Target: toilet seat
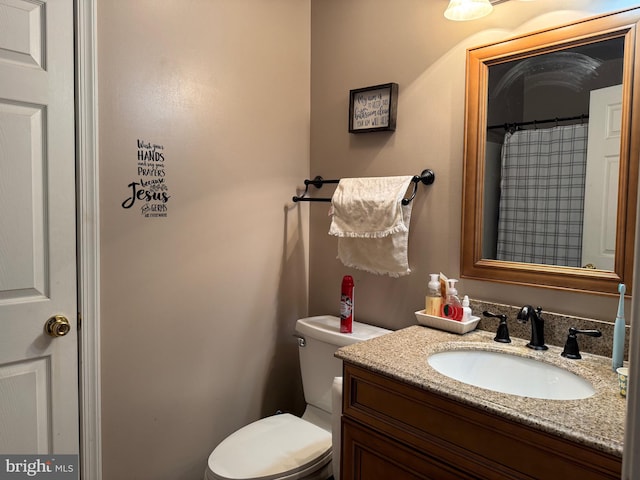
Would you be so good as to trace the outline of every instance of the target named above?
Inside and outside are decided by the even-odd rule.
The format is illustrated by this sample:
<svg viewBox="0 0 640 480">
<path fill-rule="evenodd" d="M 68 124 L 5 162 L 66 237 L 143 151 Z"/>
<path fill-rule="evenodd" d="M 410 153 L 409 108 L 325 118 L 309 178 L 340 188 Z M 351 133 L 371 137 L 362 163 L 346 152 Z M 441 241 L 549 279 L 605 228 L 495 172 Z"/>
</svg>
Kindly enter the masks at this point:
<svg viewBox="0 0 640 480">
<path fill-rule="evenodd" d="M 305 420 L 290 414 L 280 414 L 258 420 L 233 433 L 219 444 L 209 456 L 205 480 L 273 480 L 277 479 L 296 480 L 311 478 L 327 478 L 330 474 L 314 475 L 321 470 L 329 471 L 331 459 L 332 439 L 331 433 Z"/>
</svg>

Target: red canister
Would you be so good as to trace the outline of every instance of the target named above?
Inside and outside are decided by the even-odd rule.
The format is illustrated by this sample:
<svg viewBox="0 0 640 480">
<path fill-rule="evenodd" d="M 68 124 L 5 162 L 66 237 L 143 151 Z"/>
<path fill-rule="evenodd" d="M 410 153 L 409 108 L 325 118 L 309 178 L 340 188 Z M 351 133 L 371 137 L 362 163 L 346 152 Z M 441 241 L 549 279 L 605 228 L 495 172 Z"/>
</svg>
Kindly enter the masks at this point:
<svg viewBox="0 0 640 480">
<path fill-rule="evenodd" d="M 343 277 L 341 289 L 340 312 L 340 333 L 352 333 L 352 326 L 354 310 L 354 282 L 352 276 L 348 275 Z"/>
</svg>

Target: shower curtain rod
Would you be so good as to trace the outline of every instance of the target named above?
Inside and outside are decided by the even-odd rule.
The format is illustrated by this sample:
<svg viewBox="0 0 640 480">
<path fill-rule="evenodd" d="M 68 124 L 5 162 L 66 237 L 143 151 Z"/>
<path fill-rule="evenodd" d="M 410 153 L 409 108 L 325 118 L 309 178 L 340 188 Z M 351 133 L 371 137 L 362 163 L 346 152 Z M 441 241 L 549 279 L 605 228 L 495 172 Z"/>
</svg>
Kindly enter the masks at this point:
<svg viewBox="0 0 640 480">
<path fill-rule="evenodd" d="M 574 116 L 566 117 L 558 117 L 541 120 L 535 120 L 524 122 L 519 122 L 507 123 L 496 125 L 488 126 L 487 130 L 503 128 L 507 131 L 517 129 L 518 127 L 525 126 L 536 125 L 548 123 L 556 123 L 556 127 L 559 121 L 560 122 L 577 120 L 581 120 L 581 124 L 582 123 L 589 118 L 589 114 L 583 114 Z"/>
<path fill-rule="evenodd" d="M 310 185 L 312 185 L 316 188 L 321 188 L 323 184 L 335 184 L 339 183 L 340 179 L 324 180 L 321 176 L 317 176 L 312 180 L 304 179 L 305 189 L 302 195 L 292 197 L 293 202 L 305 201 L 314 202 L 330 202 L 332 198 L 312 198 L 306 197 Z M 425 169 L 418 175 L 413 176 L 412 180 L 413 184 L 413 190 L 410 197 L 402 199 L 402 205 L 408 205 L 413 200 L 417 192 L 418 183 L 421 182 L 425 185 L 430 185 L 434 183 L 435 179 L 435 173 L 430 169 Z"/>
</svg>

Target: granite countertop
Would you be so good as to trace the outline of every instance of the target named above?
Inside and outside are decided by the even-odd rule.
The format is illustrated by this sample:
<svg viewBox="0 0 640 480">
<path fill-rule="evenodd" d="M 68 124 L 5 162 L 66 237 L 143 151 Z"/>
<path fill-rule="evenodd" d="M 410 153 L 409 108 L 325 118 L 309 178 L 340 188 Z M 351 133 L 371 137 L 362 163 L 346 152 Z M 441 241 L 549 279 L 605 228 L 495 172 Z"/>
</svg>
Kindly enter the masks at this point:
<svg viewBox="0 0 640 480">
<path fill-rule="evenodd" d="M 622 458 L 626 409 L 626 399 L 619 394 L 616 374 L 612 371 L 610 358 L 584 353 L 581 360 L 570 360 L 561 356 L 562 348 L 549 345 L 548 351 L 535 351 L 525 346 L 529 341 L 512 337 L 511 345 L 493 342 L 494 333 L 480 330 L 459 335 L 416 325 L 374 339 L 340 348 L 336 354 L 338 358 L 420 388 L 425 389 L 532 427 L 594 448 Z M 458 349 L 477 349 L 501 352 L 537 359 L 566 369 L 590 381 L 596 390 L 594 396 L 579 400 L 551 400 L 523 397 L 491 391 L 459 382 L 439 373 L 428 364 L 427 357 L 432 353 Z"/>
</svg>

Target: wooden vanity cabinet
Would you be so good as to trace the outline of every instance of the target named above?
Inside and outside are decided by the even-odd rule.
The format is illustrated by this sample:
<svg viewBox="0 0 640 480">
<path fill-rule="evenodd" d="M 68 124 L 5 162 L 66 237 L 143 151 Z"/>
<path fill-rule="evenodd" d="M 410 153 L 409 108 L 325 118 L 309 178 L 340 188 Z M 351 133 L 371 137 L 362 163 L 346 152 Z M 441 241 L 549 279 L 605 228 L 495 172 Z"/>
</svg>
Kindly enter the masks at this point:
<svg viewBox="0 0 640 480">
<path fill-rule="evenodd" d="M 541 479 L 586 480 L 619 479 L 621 474 L 621 458 L 524 425 L 483 410 L 345 362 L 344 367 L 342 431 L 342 453 L 341 476 L 342 480 L 467 479 Z"/>
</svg>

